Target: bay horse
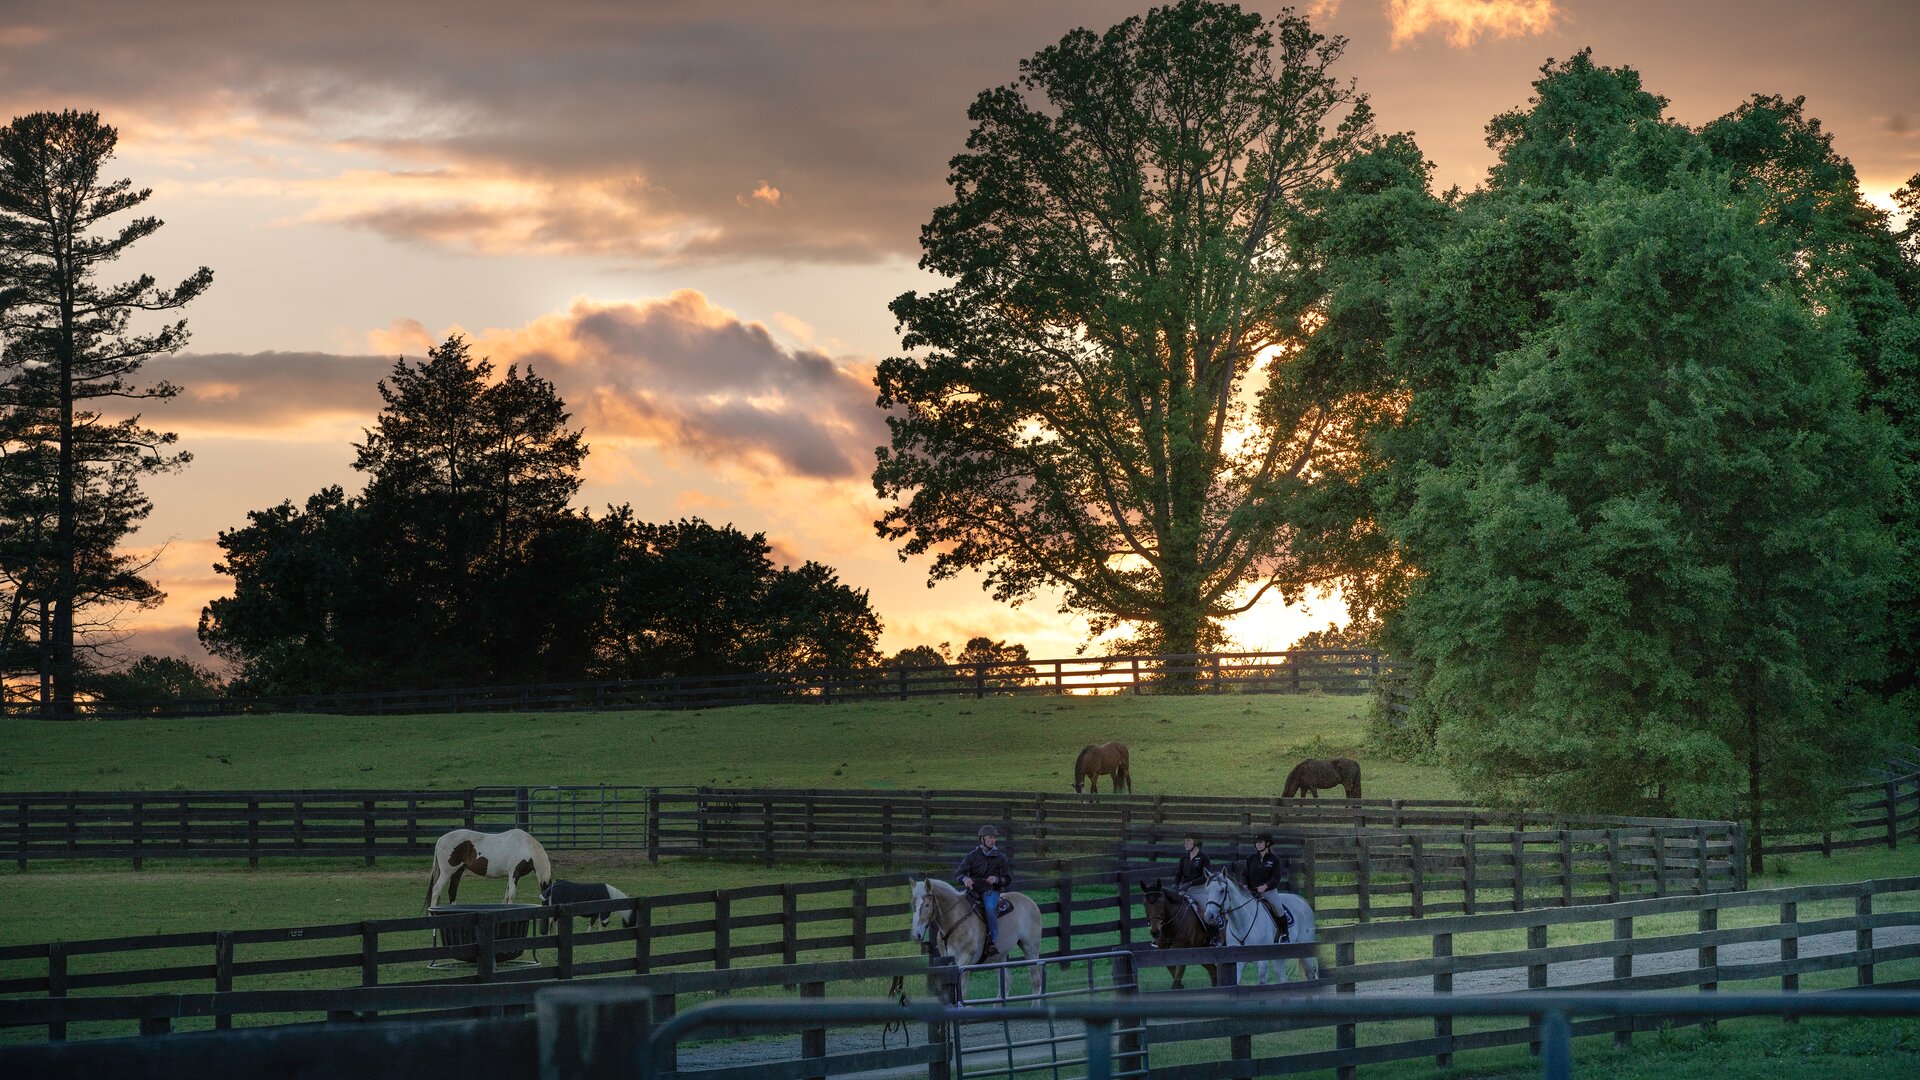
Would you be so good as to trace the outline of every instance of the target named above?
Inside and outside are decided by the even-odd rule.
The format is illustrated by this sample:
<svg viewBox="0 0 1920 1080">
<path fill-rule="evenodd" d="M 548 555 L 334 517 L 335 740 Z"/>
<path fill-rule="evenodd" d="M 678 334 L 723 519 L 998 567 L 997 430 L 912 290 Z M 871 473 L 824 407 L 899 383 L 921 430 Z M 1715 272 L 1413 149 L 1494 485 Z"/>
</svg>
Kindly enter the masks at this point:
<svg viewBox="0 0 1920 1080">
<path fill-rule="evenodd" d="M 1192 905 L 1177 891 L 1167 891 L 1159 880 L 1142 885 L 1143 901 L 1154 946 L 1163 949 L 1210 947 L 1212 943 L 1212 934 Z M 1173 989 L 1182 989 L 1185 965 L 1170 967 Z M 1212 985 L 1218 986 L 1218 970 L 1215 964 L 1203 964 Z"/>
<path fill-rule="evenodd" d="M 1257 896 L 1237 878 L 1225 872 L 1209 871 L 1207 883 L 1200 889 L 1200 899 L 1206 921 L 1223 929 L 1226 946 L 1313 942 L 1315 938 L 1315 917 L 1311 905 L 1301 895 L 1273 890 Z M 1286 961 L 1258 961 L 1260 982 L 1269 971 L 1275 972 L 1279 983 L 1287 982 Z M 1300 958 L 1302 973 L 1307 980 L 1318 979 L 1321 965 L 1316 951 Z M 1237 965 L 1238 984 L 1245 985 L 1244 975 L 1247 962 Z"/>
<path fill-rule="evenodd" d="M 1110 741 L 1100 745 L 1088 745 L 1079 753 L 1074 770 L 1073 790 L 1077 793 L 1083 791 L 1083 784 L 1091 783 L 1093 793 L 1098 793 L 1098 776 L 1111 774 L 1112 780 L 1112 791 L 1118 793 L 1123 786 L 1129 794 L 1132 794 L 1128 747 L 1120 741 Z"/>
<path fill-rule="evenodd" d="M 1319 788 L 1344 787 L 1347 799 L 1362 799 L 1360 767 L 1356 761 L 1346 758 L 1331 759 L 1306 759 L 1301 761 L 1288 774 L 1283 790 L 1283 798 L 1312 795 L 1317 798 Z"/>
<path fill-rule="evenodd" d="M 439 906 L 441 894 L 446 893 L 450 900 L 457 901 L 458 881 L 463 874 L 470 872 L 479 877 L 506 878 L 505 903 L 513 903 L 518 879 L 532 872 L 544 891 L 553 881 L 552 866 L 544 847 L 526 831 L 517 829 L 494 833 L 457 828 L 442 835 L 436 842 L 428 886 L 427 909 Z"/>
</svg>

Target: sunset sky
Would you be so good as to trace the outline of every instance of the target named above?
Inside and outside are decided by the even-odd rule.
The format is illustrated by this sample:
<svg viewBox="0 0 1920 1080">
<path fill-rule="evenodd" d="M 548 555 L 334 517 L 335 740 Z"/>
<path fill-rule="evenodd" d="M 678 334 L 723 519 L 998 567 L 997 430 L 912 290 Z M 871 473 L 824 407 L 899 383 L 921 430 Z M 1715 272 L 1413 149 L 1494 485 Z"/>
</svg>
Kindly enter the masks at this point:
<svg viewBox="0 0 1920 1080">
<path fill-rule="evenodd" d="M 191 351 L 149 366 L 186 392 L 148 415 L 196 457 L 185 473 L 148 483 L 156 509 L 136 542 L 165 549 L 155 569 L 168 603 L 141 615 L 132 649 L 204 658 L 192 633 L 201 607 L 230 584 L 212 572 L 216 534 L 257 510 L 337 482 L 358 491 L 351 446 L 379 406 L 374 384 L 395 362 L 460 329 L 499 365 L 529 363 L 557 384 L 592 446 L 580 505 L 630 502 L 651 521 L 692 514 L 769 535 L 778 561 L 822 560 L 874 597 L 886 651 L 983 635 L 1026 643 L 1035 656 L 1070 655 L 1084 630 L 1045 597 L 1008 610 L 966 579 L 926 589 L 924 562 L 902 563 L 871 526 L 882 510 L 868 479 L 884 430 L 870 373 L 897 345 L 887 301 L 933 281 L 916 269 L 918 229 L 947 196 L 945 161 L 963 147 L 972 96 L 1015 76 L 1018 62 L 1081 24 L 1101 31 L 1146 3 L 927 0 L 656 2 L 334 0 L 302 5 L 191 0 L 0 0 L 0 100 L 8 115 L 68 107 L 97 110 L 122 133 L 110 173 L 155 189 L 149 208 L 168 224 L 125 259 L 124 271 L 178 280 L 203 263 L 216 271 L 213 289 L 189 309 Z M 1878 204 L 1920 168 L 1920 12 L 1913 0 L 1798 2 L 1702 0 L 1315 0 L 1299 4 L 1321 29 L 1351 39 L 1340 73 L 1371 95 L 1382 131 L 1413 131 L 1446 185 L 1476 186 L 1491 160 L 1482 129 L 1492 115 L 1524 104 L 1541 63 L 1591 45 L 1598 63 L 1636 67 L 1677 119 L 1697 125 L 1730 111 L 1753 92 L 1804 95 Z M 1303 631 L 1344 616 L 1332 602 L 1287 612 L 1274 601 L 1233 627 L 1244 648 L 1283 648 Z"/>
</svg>

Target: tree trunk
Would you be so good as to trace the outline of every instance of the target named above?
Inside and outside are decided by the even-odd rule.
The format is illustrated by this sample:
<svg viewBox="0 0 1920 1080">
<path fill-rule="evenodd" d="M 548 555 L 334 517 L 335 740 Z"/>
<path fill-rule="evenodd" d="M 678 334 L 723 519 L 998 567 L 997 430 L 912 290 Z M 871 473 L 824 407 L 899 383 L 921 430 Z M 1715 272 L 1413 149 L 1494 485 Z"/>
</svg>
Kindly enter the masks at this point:
<svg viewBox="0 0 1920 1080">
<path fill-rule="evenodd" d="M 1758 707 L 1757 699 L 1750 697 L 1747 703 L 1748 767 L 1749 827 L 1749 874 L 1758 877 L 1763 871 L 1763 852 L 1761 796 L 1761 770 Z"/>
</svg>

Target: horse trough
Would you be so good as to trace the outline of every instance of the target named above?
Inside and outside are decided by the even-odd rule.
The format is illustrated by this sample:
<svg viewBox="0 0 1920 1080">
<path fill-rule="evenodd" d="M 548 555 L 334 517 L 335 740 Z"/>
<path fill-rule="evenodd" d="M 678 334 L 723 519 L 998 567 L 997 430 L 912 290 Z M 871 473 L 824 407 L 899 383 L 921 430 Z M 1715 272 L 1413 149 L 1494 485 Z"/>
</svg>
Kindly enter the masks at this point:
<svg viewBox="0 0 1920 1080">
<path fill-rule="evenodd" d="M 503 914 L 540 911 L 540 905 L 515 903 L 463 904 L 457 903 L 430 907 L 427 914 L 446 921 L 432 929 L 432 939 L 436 946 L 476 946 L 478 920 L 461 917 L 487 913 Z M 521 918 L 497 917 L 495 924 L 495 942 L 533 937 L 533 917 L 529 914 Z M 496 945 L 493 958 L 497 965 L 538 966 L 537 951 Z M 477 949 L 473 960 L 444 958 L 430 961 L 430 969 L 478 963 Z M 523 958 L 523 953 L 533 952 L 531 957 Z"/>
</svg>

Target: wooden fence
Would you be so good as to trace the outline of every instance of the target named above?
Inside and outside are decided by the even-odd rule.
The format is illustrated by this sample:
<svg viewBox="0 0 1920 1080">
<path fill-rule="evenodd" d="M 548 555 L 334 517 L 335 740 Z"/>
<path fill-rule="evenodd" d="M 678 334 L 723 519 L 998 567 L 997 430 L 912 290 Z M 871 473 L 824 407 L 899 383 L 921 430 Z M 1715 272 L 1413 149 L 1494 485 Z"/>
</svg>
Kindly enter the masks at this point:
<svg viewBox="0 0 1920 1080">
<path fill-rule="evenodd" d="M 850 956 L 858 960 L 911 951 L 908 881 L 895 874 L 650 896 L 521 912 L 474 912 L 286 928 L 193 932 L 0 947 L 0 995 L 63 996 L 198 985 L 220 994 L 295 975 L 352 981 L 367 987 L 422 980 L 445 984 L 422 967 L 429 963 L 470 962 L 451 982 L 506 982 L 696 968 L 717 970 Z M 1682 894 L 1730 886 L 1733 848 L 1691 830 L 1667 836 L 1614 831 L 1459 833 L 1457 844 L 1414 833 L 1418 845 L 1394 846 L 1372 837 L 1350 848 L 1339 838 L 1310 838 L 1311 850 L 1290 865 L 1294 888 L 1311 898 L 1323 923 L 1589 904 L 1635 896 Z M 1128 945 L 1142 940 L 1146 919 L 1136 897 L 1139 883 L 1171 875 L 1170 861 L 1024 860 L 1015 886 L 1033 896 L 1042 911 L 1048 953 Z M 596 930 L 575 926 L 572 918 L 610 912 L 629 916 L 633 925 Z M 562 915 L 547 933 L 514 936 L 502 928 L 545 915 Z M 548 950 L 539 967 L 499 964 L 502 953 Z M 427 943 L 431 930 L 465 944 Z"/>
<path fill-rule="evenodd" d="M 1920 984 L 1920 877 L 1867 882 L 1632 901 L 1602 906 L 1328 927 L 1321 936 L 1334 961 L 1323 970 L 1337 997 L 1431 989 L 1437 995 L 1469 990 L 1467 980 L 1480 980 L 1480 990 L 1730 991 L 1762 985 L 1801 993 L 1835 985 L 1897 989 Z M 1538 1042 L 1536 1025 L 1460 1025 L 1444 1014 L 1418 1023 L 1299 1013 L 1282 1018 L 1185 1019 L 1150 1027 L 1151 1050 L 1185 1044 L 1176 1062 L 1154 1065 L 1148 1051 L 1148 1080 L 1214 1080 L 1332 1068 L 1350 1078 L 1360 1066 L 1430 1058 L 1438 1068 L 1452 1067 L 1462 1052 Z M 351 1019 L 451 1011 L 524 1012 L 541 984 L 522 982 L 497 985 L 377 987 L 331 990 L 0 1001 L 0 1024 L 49 1027 L 113 1019 L 159 1035 L 181 1018 L 230 1024 L 235 1016 L 325 1015 L 340 1032 Z M 941 994 L 951 971 L 912 957 L 734 969 L 612 980 L 605 985 L 651 988 L 650 1019 L 658 1025 L 697 995 L 752 990 L 814 999 L 874 995 L 873 980 L 890 976 L 912 981 L 917 993 Z M 937 1030 L 919 1046 L 829 1054 L 823 1023 L 794 1023 L 799 1042 L 791 1059 L 753 1066 L 751 1076 L 790 1080 L 921 1065 L 941 1077 L 946 1049 Z M 172 1059 L 194 1039 L 0 1049 L 0 1068 L 13 1075 L 98 1075 L 137 1052 L 146 1061 Z M 1604 1016 L 1574 1022 L 1573 1036 L 1608 1035 L 1621 1044 L 1660 1020 Z M 678 1080 L 723 1080 L 747 1073 L 670 1059 L 664 1064 Z M 1134 951 L 1125 961 L 1144 969 L 1209 959 L 1203 955 Z M 1841 936 L 1843 948 L 1801 948 L 1818 935 Z M 340 1037 L 382 1041 L 378 1024 Z M 526 1021 L 509 1016 L 492 1024 L 510 1032 Z M 457 1070 L 466 1059 L 454 1054 L 441 1063 Z"/>
<path fill-rule="evenodd" d="M 1008 849 L 1027 859 L 1123 853 L 1134 857 L 1176 844 L 1189 832 L 1230 844 L 1245 844 L 1255 831 L 1324 840 L 1318 851 L 1339 851 L 1341 838 L 1372 837 L 1379 857 L 1421 862 L 1416 836 L 1429 833 L 1440 846 L 1461 834 L 1496 832 L 1504 844 L 1517 832 L 1582 833 L 1568 845 L 1601 844 L 1600 833 L 1613 831 L 1630 844 L 1654 835 L 1712 845 L 1709 865 L 1726 861 L 1744 833 L 1730 823 L 1672 819 L 1494 812 L 1450 801 L 1293 799 L 1180 796 L 1093 796 L 1024 792 L 956 791 L 883 792 L 793 789 L 704 789 L 654 791 L 649 794 L 649 854 L 741 859 L 874 862 L 887 867 L 918 867 L 969 848 L 980 825 L 994 823 Z M 1744 862 L 1737 866 L 1713 866 L 1714 888 L 1744 888 Z M 1363 844 L 1354 858 L 1364 870 L 1370 849 Z M 1408 848 L 1405 856 L 1389 855 L 1391 847 Z"/>
<path fill-rule="evenodd" d="M 1834 829 L 1817 834 L 1789 834 L 1780 841 L 1770 840 L 1765 846 L 1766 855 L 1820 852 L 1829 858 L 1835 850 L 1879 846 L 1895 849 L 1904 833 L 1910 843 L 1920 841 L 1920 761 L 1920 746 L 1889 758 L 1885 767 L 1871 770 L 1873 777 L 1854 784 L 1847 791 L 1844 822 Z"/>
<path fill-rule="evenodd" d="M 74 717 L 106 719 L 300 713 L 380 715 L 577 710 L 684 709 L 789 702 L 828 703 L 998 694 L 1097 693 L 1158 693 L 1367 692 L 1382 675 L 1398 670 L 1394 661 L 1372 650 L 1298 650 L 1294 651 L 1092 657 L 783 673 L 757 673 L 434 689 L 139 702 L 74 702 Z M 35 719 L 41 714 L 38 703 L 0 700 L 0 718 Z"/>
</svg>

